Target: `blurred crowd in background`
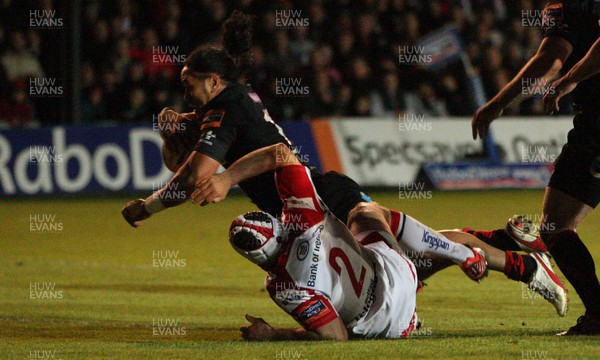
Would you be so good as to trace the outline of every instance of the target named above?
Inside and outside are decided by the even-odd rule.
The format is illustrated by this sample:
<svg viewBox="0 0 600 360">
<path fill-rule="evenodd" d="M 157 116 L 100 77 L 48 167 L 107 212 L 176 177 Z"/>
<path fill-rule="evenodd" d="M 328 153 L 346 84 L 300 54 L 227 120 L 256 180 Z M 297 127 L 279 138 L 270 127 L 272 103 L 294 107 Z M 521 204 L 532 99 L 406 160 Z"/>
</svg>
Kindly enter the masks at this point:
<svg viewBox="0 0 600 360">
<path fill-rule="evenodd" d="M 192 110 L 183 101 L 179 74 L 186 55 L 198 45 L 220 41 L 221 24 L 235 8 L 256 16 L 252 54 L 254 62 L 250 82 L 276 121 L 297 120 L 335 116 L 394 116 L 405 113 L 415 113 L 427 116 L 469 116 L 475 111 L 462 65 L 456 64 L 437 72 L 429 72 L 416 65 L 400 64 L 398 56 L 400 47 L 413 46 L 426 34 L 448 25 L 455 25 L 463 38 L 467 54 L 480 75 L 488 99 L 507 83 L 536 51 L 541 39 L 541 28 L 523 26 L 522 10 L 541 10 L 542 2 L 522 0 L 299 0 L 295 1 L 147 0 L 90 0 L 82 2 L 81 69 L 80 73 L 81 95 L 80 110 L 83 123 L 123 122 L 128 123 L 150 122 L 164 106 L 173 106 L 180 111 Z M 52 0 L 35 1 L 33 5 L 24 6 L 17 1 L 0 0 L 0 122 L 7 126 L 34 125 L 42 112 L 52 111 L 47 98 L 40 102 L 28 92 L 30 77 L 53 76 L 61 51 L 72 51 L 53 40 L 52 33 L 69 29 L 37 29 L 29 27 L 29 7 L 52 9 Z M 511 107 L 504 114 L 533 115 L 543 113 L 539 102 L 534 99 Z M 308 90 L 292 95 L 282 94 L 277 85 L 292 82 Z M 292 16 L 293 23 L 281 19 Z"/>
</svg>

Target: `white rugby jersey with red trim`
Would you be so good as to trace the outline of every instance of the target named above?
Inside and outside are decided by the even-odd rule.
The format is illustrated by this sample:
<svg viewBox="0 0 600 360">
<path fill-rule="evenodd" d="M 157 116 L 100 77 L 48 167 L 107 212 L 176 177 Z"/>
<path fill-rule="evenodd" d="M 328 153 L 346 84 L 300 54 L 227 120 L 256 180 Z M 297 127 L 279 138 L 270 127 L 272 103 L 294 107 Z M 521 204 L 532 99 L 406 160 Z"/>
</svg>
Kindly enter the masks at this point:
<svg viewBox="0 0 600 360">
<path fill-rule="evenodd" d="M 283 205 L 282 223 L 290 235 L 274 270 L 268 274 L 266 284 L 271 297 L 282 309 L 291 314 L 306 330 L 315 330 L 339 317 L 345 325 L 351 337 L 385 337 L 390 338 L 407 337 L 416 324 L 415 292 L 417 283 L 416 272 L 410 260 L 389 247 L 384 241 L 395 241 L 391 235 L 375 232 L 360 234 L 369 245 L 359 246 L 348 228 L 330 213 L 318 196 L 311 180 L 309 170 L 302 165 L 285 166 L 276 172 L 276 182 Z"/>
</svg>

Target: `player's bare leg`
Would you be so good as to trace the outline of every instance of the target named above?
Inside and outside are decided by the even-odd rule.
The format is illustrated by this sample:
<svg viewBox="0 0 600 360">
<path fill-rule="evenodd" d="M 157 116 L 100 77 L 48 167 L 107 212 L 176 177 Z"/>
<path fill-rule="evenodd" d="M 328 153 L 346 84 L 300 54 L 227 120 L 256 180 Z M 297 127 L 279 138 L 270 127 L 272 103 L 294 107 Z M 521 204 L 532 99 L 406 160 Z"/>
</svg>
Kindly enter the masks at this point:
<svg viewBox="0 0 600 360">
<path fill-rule="evenodd" d="M 443 230 L 438 232 L 443 235 L 453 242 L 474 247 L 480 247 L 485 253 L 485 257 L 488 264 L 488 269 L 498 271 L 504 271 L 506 261 L 505 252 L 488 245 L 474 236 L 467 233 L 456 230 Z M 451 261 L 431 255 L 425 254 L 409 253 L 413 262 L 417 268 L 418 278 L 421 280 L 425 280 L 440 271 L 456 264 Z"/>
<path fill-rule="evenodd" d="M 405 253 L 410 257 L 423 256 L 427 254 L 451 261 L 459 266 L 472 280 L 479 281 L 487 275 L 487 268 L 485 258 L 479 249 L 452 242 L 444 236 L 407 215 L 392 211 L 375 203 L 362 202 L 355 206 L 350 212 L 348 218 L 348 226 L 355 235 L 361 233 L 360 229 L 375 230 L 373 222 L 377 223 L 378 228 L 383 226 L 385 231 L 391 233 L 397 242 L 390 245 Z"/>
<path fill-rule="evenodd" d="M 488 269 L 501 272 L 504 272 L 506 267 L 506 252 L 498 249 L 489 245 L 468 233 L 456 230 L 442 230 L 438 232 L 452 241 L 461 244 L 480 248 L 485 252 L 485 256 L 488 263 Z M 451 261 L 447 261 L 438 257 L 428 256 L 427 259 L 434 259 L 433 266 L 422 269 L 423 273 L 422 272 L 423 277 L 419 276 L 420 279 L 424 279 L 449 266 L 454 265 Z M 530 269 L 525 273 L 530 276 L 533 273 L 534 269 Z M 523 278 L 522 282 L 526 282 Z"/>
<path fill-rule="evenodd" d="M 438 232 L 452 241 L 457 243 L 474 247 L 481 248 L 485 253 L 485 257 L 487 261 L 489 269 L 502 272 L 505 270 L 506 260 L 505 252 L 489 245 L 470 234 L 464 232 L 452 230 L 443 230 Z"/>
<path fill-rule="evenodd" d="M 596 274 L 594 261 L 589 251 L 581 240 L 576 232 L 577 227 L 593 209 L 593 208 L 559 190 L 548 187 L 545 193 L 542 222 L 540 226 L 541 236 L 561 271 L 575 289 L 582 301 L 586 309 L 585 316 L 580 318 L 577 325 L 568 330 L 565 335 L 592 334 L 600 334 L 600 286 Z"/>
</svg>

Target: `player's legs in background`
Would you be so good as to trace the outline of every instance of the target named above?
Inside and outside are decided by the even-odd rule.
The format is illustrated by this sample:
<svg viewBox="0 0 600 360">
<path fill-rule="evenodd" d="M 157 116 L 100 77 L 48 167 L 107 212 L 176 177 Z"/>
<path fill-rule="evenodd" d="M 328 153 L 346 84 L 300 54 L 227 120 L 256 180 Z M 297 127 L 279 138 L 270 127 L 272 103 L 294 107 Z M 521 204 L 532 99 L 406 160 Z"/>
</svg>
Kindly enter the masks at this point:
<svg viewBox="0 0 600 360">
<path fill-rule="evenodd" d="M 488 263 L 488 268 L 491 270 L 502 272 L 509 278 L 513 280 L 528 283 L 537 268 L 537 263 L 533 257 L 516 253 L 511 251 L 503 251 L 492 246 L 480 240 L 474 236 L 465 232 L 453 230 L 444 230 L 439 232 L 454 242 L 480 248 L 485 252 L 485 256 Z"/>
<path fill-rule="evenodd" d="M 528 285 L 528 288 L 538 293 L 548 301 L 553 304 L 559 316 L 564 316 L 567 308 L 567 295 L 563 284 L 552 271 L 547 256 L 541 253 L 536 253 L 523 255 L 510 251 L 503 251 L 495 248 L 483 242 L 472 235 L 464 232 L 453 230 L 445 230 L 439 232 L 454 242 L 481 248 L 485 253 L 488 264 L 488 269 L 503 272 L 509 278 L 513 280 L 520 281 Z M 434 259 L 431 263 L 431 268 L 420 269 L 417 267 L 418 275 L 429 276 L 442 269 L 448 266 L 449 261 L 438 260 Z M 415 265 L 420 263 L 416 260 Z"/>
<path fill-rule="evenodd" d="M 461 230 L 464 232 L 466 232 L 474 236 L 483 242 L 498 249 L 508 251 L 516 251 L 521 250 L 517 244 L 506 232 L 504 228 L 500 229 L 492 230 L 478 230 L 466 227 Z"/>
<path fill-rule="evenodd" d="M 547 253 L 547 249 L 540 237 L 538 225 L 523 215 L 515 215 L 508 220 L 505 229 L 489 230 L 476 230 L 468 228 L 463 228 L 462 231 L 473 235 L 482 241 L 492 246 L 502 250 L 511 251 L 523 250 L 529 253 L 534 252 L 542 252 Z"/>
<path fill-rule="evenodd" d="M 538 267 L 538 263 L 533 256 L 520 254 L 512 251 L 503 251 L 492 246 L 480 240 L 471 234 L 454 230 L 442 230 L 440 232 L 453 241 L 473 247 L 478 247 L 485 251 L 488 268 L 491 270 L 502 272 L 510 279 L 523 282 L 528 283 Z"/>
<path fill-rule="evenodd" d="M 575 231 L 578 226 L 593 209 L 593 208 L 555 188 L 547 187 L 545 196 L 543 210 L 543 218 L 540 228 L 542 238 L 559 268 L 575 289 L 586 309 L 586 317 L 583 321 L 595 322 L 595 333 L 600 335 L 600 286 L 596 274 L 594 261 L 589 251 Z"/>
</svg>

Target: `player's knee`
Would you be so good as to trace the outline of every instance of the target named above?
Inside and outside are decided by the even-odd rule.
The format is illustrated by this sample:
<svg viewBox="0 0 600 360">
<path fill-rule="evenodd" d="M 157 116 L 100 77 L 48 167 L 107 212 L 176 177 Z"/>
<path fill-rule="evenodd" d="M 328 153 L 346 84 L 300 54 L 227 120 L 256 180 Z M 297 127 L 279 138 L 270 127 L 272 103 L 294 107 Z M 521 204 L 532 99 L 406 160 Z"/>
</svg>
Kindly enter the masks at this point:
<svg viewBox="0 0 600 360">
<path fill-rule="evenodd" d="M 365 221 L 366 219 L 373 218 L 375 214 L 374 203 L 360 202 L 351 210 L 348 216 L 348 224 L 355 222 Z"/>
<path fill-rule="evenodd" d="M 354 234 L 369 230 L 384 231 L 388 228 L 382 209 L 378 204 L 374 203 L 362 202 L 358 204 L 350 211 L 348 219 L 348 226 Z"/>
</svg>

